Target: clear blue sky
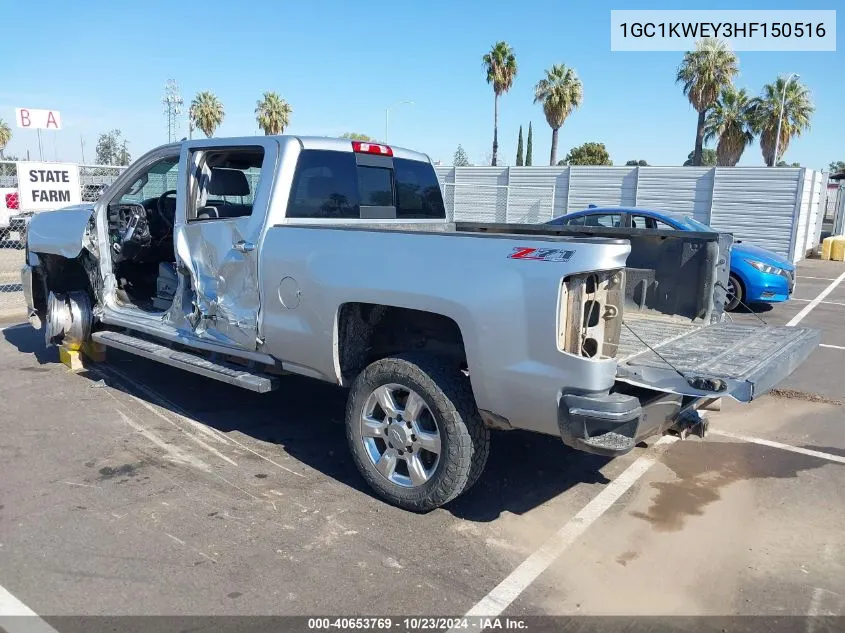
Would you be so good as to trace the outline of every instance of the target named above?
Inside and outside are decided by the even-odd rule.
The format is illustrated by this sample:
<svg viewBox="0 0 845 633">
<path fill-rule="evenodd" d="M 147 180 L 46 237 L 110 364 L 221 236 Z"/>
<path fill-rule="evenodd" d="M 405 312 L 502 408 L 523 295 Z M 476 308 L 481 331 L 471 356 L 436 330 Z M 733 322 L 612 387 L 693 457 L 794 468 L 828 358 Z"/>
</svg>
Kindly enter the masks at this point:
<svg viewBox="0 0 845 633">
<path fill-rule="evenodd" d="M 480 58 L 496 40 L 505 39 L 515 50 L 520 71 L 512 89 L 500 102 L 500 152 L 507 164 L 514 164 L 518 126 L 534 122 L 534 164 L 547 164 L 551 134 L 539 106 L 532 104 L 533 86 L 553 62 L 575 67 L 584 85 L 584 102 L 560 131 L 559 159 L 573 146 L 589 141 L 604 141 L 615 164 L 639 158 L 658 165 L 681 165 L 693 146 L 696 115 L 673 80 L 682 52 L 609 52 L 610 8 L 631 8 L 627 3 L 542 1 L 503 2 L 367 0 L 363 2 L 316 0 L 301 2 L 245 0 L 166 1 L 74 3 L 40 0 L 35 6 L 24 2 L 3 3 L 3 30 L 4 59 L 0 83 L 0 117 L 14 124 L 14 107 L 53 108 L 62 112 L 64 131 L 44 133 L 44 159 L 80 160 L 80 135 L 85 141 L 85 161 L 92 162 L 98 133 L 114 128 L 124 131 L 133 157 L 167 140 L 161 97 L 166 79 L 175 78 L 187 103 L 201 89 L 217 93 L 227 113 L 217 136 L 256 134 L 254 107 L 263 90 L 276 90 L 294 106 L 290 134 L 336 135 L 351 131 L 384 137 L 385 107 L 401 99 L 415 102 L 391 109 L 389 142 L 418 149 L 448 165 L 459 142 L 475 164 L 483 162 L 492 144 L 493 95 L 485 80 Z M 809 132 L 792 143 L 784 159 L 818 169 L 835 160 L 845 160 L 845 47 L 839 34 L 836 53 L 740 53 L 740 75 L 735 82 L 755 93 L 780 73 L 798 72 L 811 90 L 817 109 Z M 840 0 L 817 4 L 768 0 L 760 2 L 643 3 L 635 8 L 835 8 Z M 38 157 L 36 132 L 12 129 L 15 135 L 6 153 Z M 759 144 L 746 149 L 741 165 L 762 165 Z"/>
</svg>

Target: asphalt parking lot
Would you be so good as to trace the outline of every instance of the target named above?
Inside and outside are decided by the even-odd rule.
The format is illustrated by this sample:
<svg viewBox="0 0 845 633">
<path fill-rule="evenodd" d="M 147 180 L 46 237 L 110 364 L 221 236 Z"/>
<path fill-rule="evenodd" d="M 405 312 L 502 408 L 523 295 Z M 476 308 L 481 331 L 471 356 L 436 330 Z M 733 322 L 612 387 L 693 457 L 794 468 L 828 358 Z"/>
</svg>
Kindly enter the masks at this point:
<svg viewBox="0 0 845 633">
<path fill-rule="evenodd" d="M 277 393 L 258 395 L 110 350 L 108 361 L 77 374 L 69 372 L 29 326 L 6 326 L 0 339 L 0 603 L 24 606 L 42 616 L 143 614 L 462 615 L 467 613 L 629 615 L 838 615 L 845 610 L 845 392 L 845 287 L 843 263 L 808 261 L 800 265 L 794 301 L 737 315 L 733 319 L 808 326 L 823 329 L 823 344 L 780 390 L 749 405 L 727 404 L 711 417 L 711 433 L 705 440 L 652 441 L 613 461 L 572 451 L 555 438 L 517 432 L 495 434 L 489 468 L 473 492 L 434 512 L 419 516 L 386 505 L 369 494 L 348 453 L 343 424 L 345 391 L 321 383 L 288 376 Z"/>
</svg>

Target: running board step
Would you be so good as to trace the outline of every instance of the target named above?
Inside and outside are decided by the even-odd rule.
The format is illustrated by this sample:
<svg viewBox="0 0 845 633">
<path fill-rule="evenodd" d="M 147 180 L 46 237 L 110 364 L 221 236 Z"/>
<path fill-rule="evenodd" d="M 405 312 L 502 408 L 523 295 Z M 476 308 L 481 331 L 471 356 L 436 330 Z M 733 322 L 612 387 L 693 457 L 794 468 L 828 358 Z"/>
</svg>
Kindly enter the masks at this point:
<svg viewBox="0 0 845 633">
<path fill-rule="evenodd" d="M 128 334 L 112 331 L 101 331 L 91 334 L 94 342 L 153 360 L 197 374 L 256 392 L 266 393 L 278 387 L 278 378 L 250 370 L 235 364 L 210 360 L 194 354 L 178 351 L 164 345 Z"/>
</svg>

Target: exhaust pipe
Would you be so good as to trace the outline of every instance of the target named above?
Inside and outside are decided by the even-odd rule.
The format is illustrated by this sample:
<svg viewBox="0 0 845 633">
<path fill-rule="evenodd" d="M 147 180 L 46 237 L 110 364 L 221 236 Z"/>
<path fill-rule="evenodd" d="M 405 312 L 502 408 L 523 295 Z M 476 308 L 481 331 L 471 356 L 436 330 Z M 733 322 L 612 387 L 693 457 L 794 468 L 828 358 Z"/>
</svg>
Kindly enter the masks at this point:
<svg viewBox="0 0 845 633">
<path fill-rule="evenodd" d="M 710 398 L 703 401 L 700 406 L 696 407 L 700 410 L 719 412 L 722 408 L 722 398 Z"/>
<path fill-rule="evenodd" d="M 704 438 L 708 428 L 709 423 L 708 419 L 697 410 L 689 409 L 681 412 L 672 426 L 667 429 L 666 433 L 671 434 L 683 439 L 691 435 Z"/>
</svg>

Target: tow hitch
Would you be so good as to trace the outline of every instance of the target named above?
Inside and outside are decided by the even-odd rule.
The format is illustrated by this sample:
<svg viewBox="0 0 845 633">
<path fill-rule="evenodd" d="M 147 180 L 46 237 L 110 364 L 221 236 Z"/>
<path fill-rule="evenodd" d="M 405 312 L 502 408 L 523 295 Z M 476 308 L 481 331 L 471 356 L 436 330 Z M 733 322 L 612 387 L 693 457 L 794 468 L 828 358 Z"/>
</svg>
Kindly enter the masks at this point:
<svg viewBox="0 0 845 633">
<path fill-rule="evenodd" d="M 705 437 L 709 423 L 708 419 L 698 411 L 693 409 L 688 409 L 681 412 L 678 416 L 675 423 L 665 432 L 671 434 L 683 439 L 691 435 L 701 438 Z"/>
</svg>

